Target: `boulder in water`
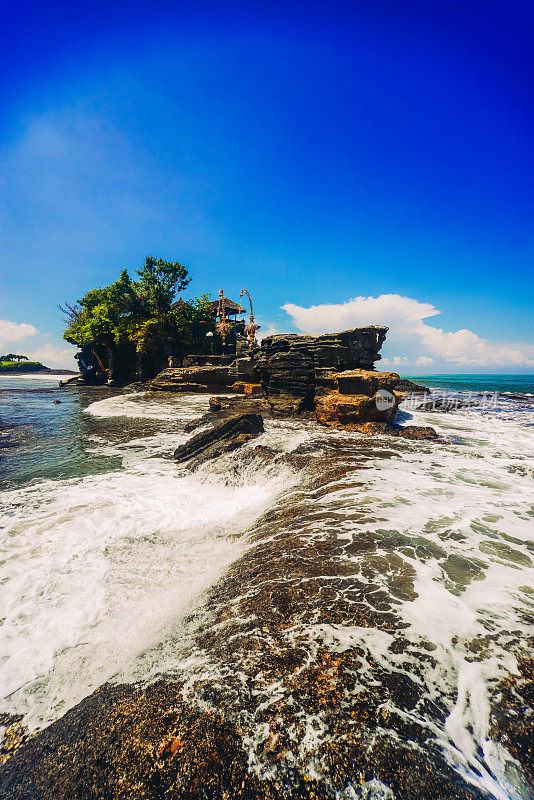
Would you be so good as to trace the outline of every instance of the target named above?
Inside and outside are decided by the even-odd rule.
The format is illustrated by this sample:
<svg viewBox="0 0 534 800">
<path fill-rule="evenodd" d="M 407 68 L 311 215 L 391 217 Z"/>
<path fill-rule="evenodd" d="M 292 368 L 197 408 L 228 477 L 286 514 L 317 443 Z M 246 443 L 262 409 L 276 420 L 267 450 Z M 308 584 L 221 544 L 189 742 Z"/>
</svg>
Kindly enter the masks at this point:
<svg viewBox="0 0 534 800">
<path fill-rule="evenodd" d="M 418 384 L 411 380 L 406 378 L 400 378 L 400 379 L 397 385 L 397 390 L 404 394 L 430 394 L 430 390 L 428 387 Z"/>
<path fill-rule="evenodd" d="M 193 469 L 199 466 L 207 460 L 214 459 L 231 452 L 264 432 L 263 418 L 259 414 L 245 413 L 231 416 L 209 430 L 197 434 L 175 450 L 174 457 L 180 463 L 188 462 L 188 467 Z"/>
<path fill-rule="evenodd" d="M 146 391 L 147 389 L 146 385 L 142 382 L 133 382 L 123 387 L 122 392 L 126 394 L 142 392 Z"/>
<path fill-rule="evenodd" d="M 407 426 L 403 427 L 386 421 L 373 421 L 359 424 L 353 427 L 359 432 L 368 435 L 387 435 L 417 440 L 437 440 L 439 437 L 437 432 L 431 426 Z"/>
<path fill-rule="evenodd" d="M 327 426 L 354 429 L 361 423 L 387 421 L 395 419 L 400 398 L 395 392 L 399 377 L 396 373 L 378 372 L 370 370 L 355 369 L 338 372 L 321 371 L 318 377 L 317 392 L 315 398 L 315 410 L 318 422 Z"/>
</svg>

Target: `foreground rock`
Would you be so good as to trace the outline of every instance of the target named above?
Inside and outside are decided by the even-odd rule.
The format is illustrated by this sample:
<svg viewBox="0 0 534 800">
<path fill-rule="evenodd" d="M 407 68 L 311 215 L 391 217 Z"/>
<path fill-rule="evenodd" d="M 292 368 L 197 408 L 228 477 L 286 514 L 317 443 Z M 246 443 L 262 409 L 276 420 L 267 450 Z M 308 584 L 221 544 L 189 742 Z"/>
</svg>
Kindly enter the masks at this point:
<svg viewBox="0 0 534 800">
<path fill-rule="evenodd" d="M 246 551 L 208 592 L 201 617 L 193 614 L 176 640 L 176 663 L 188 663 L 187 670 L 147 686 L 104 686 L 14 752 L 0 772 L 0 795 L 11 800 L 118 800 L 326 800 L 379 797 L 400 800 L 482 800 L 483 794 L 468 784 L 448 765 L 430 733 L 425 714 L 442 727 L 449 708 L 427 700 L 424 676 L 437 655 L 430 640 L 419 644 L 406 638 L 406 623 L 398 611 L 400 601 L 417 598 L 417 573 L 411 564 L 416 549 L 426 559 L 447 563 L 447 552 L 424 539 L 389 530 L 369 530 L 368 509 L 347 499 L 345 508 L 358 531 L 354 537 L 340 536 L 340 507 L 347 484 L 364 486 L 366 446 L 355 437 L 351 451 L 341 437 L 325 436 L 319 452 L 311 450 L 306 459 L 311 471 L 300 475 L 298 489 L 269 509 L 247 533 Z M 514 738 L 517 730 L 511 715 L 506 733 Z M 384 642 L 377 661 L 375 641 Z"/>
<path fill-rule="evenodd" d="M 317 372 L 317 383 L 314 401 L 316 415 L 319 422 L 330 427 L 339 427 L 349 430 L 356 430 L 358 425 L 367 422 L 391 421 L 395 418 L 401 396 L 394 391 L 400 379 L 396 373 L 380 372 L 359 369 L 336 372 L 324 370 Z"/>
<path fill-rule="evenodd" d="M 184 703 L 182 684 L 170 681 L 160 681 L 144 689 L 124 685 L 103 687 L 46 729 L 17 752 L 0 772 L 0 788 L 6 800 L 160 800 L 164 798 L 183 798 L 189 800 L 217 800 L 239 798 L 246 800 L 305 800 L 332 800 L 323 781 L 296 776 L 284 786 L 269 780 L 260 780 L 248 768 L 247 755 L 238 726 L 216 711 L 204 711 Z M 394 787 L 400 800 L 484 800 L 481 796 L 450 774 L 444 778 L 435 774 L 435 766 L 416 753 L 409 754 L 405 764 L 394 747 L 383 747 L 384 763 L 390 762 L 389 774 L 382 774 Z M 397 791 L 401 771 L 409 772 L 414 791 Z M 352 776 L 348 773 L 335 776 L 340 785 L 346 784 Z"/>
<path fill-rule="evenodd" d="M 188 467 L 194 469 L 206 461 L 216 458 L 233 451 L 249 441 L 255 438 L 264 431 L 263 419 L 260 414 L 244 413 L 230 416 L 209 430 L 201 432 L 175 450 L 174 457 L 180 463 L 188 462 Z"/>
</svg>

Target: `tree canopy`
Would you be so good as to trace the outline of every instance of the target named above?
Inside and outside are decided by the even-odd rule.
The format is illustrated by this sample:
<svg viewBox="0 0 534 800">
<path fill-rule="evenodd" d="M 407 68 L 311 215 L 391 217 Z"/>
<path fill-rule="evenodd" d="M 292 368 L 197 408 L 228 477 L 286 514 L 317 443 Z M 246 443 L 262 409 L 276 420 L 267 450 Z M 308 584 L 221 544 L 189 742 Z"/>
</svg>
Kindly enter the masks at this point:
<svg viewBox="0 0 534 800">
<path fill-rule="evenodd" d="M 18 361 L 28 361 L 28 357 L 24 355 L 9 353 L 5 355 L 0 355 L 0 361 L 7 361 L 11 362 Z"/>
<path fill-rule="evenodd" d="M 68 304 L 62 310 L 66 315 L 68 324 L 63 336 L 70 343 L 95 347 L 110 348 L 123 344 L 132 343 L 140 355 L 165 342 L 180 340 L 186 343 L 191 341 L 194 325 L 209 320 L 209 302 L 206 296 L 172 307 L 176 292 L 185 288 L 189 283 L 188 271 L 182 264 L 148 256 L 144 264 L 136 273 L 140 279 L 132 280 L 124 268 L 116 281 L 106 287 L 91 290 L 73 306 Z"/>
</svg>

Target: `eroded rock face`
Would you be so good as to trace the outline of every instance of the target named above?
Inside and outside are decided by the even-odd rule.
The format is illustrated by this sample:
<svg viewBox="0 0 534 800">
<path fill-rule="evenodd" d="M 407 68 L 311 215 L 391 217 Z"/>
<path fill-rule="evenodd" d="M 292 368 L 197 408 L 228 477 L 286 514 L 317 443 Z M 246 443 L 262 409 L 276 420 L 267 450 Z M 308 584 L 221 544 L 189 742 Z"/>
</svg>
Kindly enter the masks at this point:
<svg viewBox="0 0 534 800">
<path fill-rule="evenodd" d="M 396 373 L 371 371 L 358 369 L 339 372 L 319 371 L 317 378 L 318 383 L 314 402 L 316 415 L 319 422 L 330 427 L 341 427 L 347 429 L 356 429 L 361 423 L 370 422 L 390 421 L 395 418 L 399 403 L 399 396 L 394 391 L 400 379 Z"/>
<path fill-rule="evenodd" d="M 216 426 L 193 437 L 175 450 L 174 457 L 180 463 L 186 463 L 189 468 L 194 469 L 206 461 L 212 459 L 217 458 L 236 449 L 257 436 L 264 431 L 263 419 L 260 414 L 248 413 L 234 415 L 216 425 Z"/>
<path fill-rule="evenodd" d="M 264 396 L 264 391 L 262 386 L 258 383 L 249 383 L 241 381 L 236 381 L 230 388 L 231 391 L 239 394 L 252 395 L 259 395 Z"/>
<path fill-rule="evenodd" d="M 318 378 L 323 376 L 324 371 L 339 372 L 356 368 L 372 370 L 374 362 L 380 359 L 379 353 L 388 329 L 384 327 L 372 326 L 319 336 L 286 334 L 267 337 L 262 341 L 261 348 L 254 356 L 254 364 L 273 410 L 279 413 L 294 413 L 313 408 Z"/>
<path fill-rule="evenodd" d="M 197 391 L 217 391 L 220 387 L 225 388 L 236 380 L 229 373 L 229 366 L 221 365 L 204 365 L 181 368 L 167 368 L 161 372 L 151 381 L 147 385 L 151 390 L 192 392 Z"/>
<path fill-rule="evenodd" d="M 393 418 L 397 405 L 385 412 L 378 410 L 374 398 L 363 395 L 345 395 L 333 392 L 319 397 L 316 401 L 315 408 L 318 422 L 329 427 L 341 427 L 349 429 L 362 422 L 377 421 Z"/>
</svg>

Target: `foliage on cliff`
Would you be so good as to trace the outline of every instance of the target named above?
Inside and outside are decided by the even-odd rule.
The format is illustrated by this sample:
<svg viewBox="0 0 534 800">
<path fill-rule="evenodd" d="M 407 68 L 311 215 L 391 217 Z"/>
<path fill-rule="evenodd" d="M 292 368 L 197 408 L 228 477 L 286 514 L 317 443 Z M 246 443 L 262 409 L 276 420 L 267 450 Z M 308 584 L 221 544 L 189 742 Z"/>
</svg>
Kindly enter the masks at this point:
<svg viewBox="0 0 534 800">
<path fill-rule="evenodd" d="M 64 310 L 68 319 L 68 326 L 63 335 L 64 339 L 73 344 L 102 348 L 111 348 L 126 344 L 133 344 L 139 355 L 146 354 L 163 343 L 180 341 L 186 344 L 191 341 L 198 327 L 209 320 L 209 303 L 207 295 L 172 308 L 175 293 L 185 288 L 190 281 L 187 269 L 178 262 L 170 262 L 148 255 L 142 268 L 137 270 L 138 280 L 131 280 L 127 270 L 123 269 L 117 281 L 106 287 L 89 291 L 75 306 L 68 306 Z"/>
</svg>

